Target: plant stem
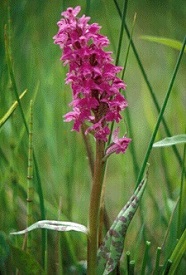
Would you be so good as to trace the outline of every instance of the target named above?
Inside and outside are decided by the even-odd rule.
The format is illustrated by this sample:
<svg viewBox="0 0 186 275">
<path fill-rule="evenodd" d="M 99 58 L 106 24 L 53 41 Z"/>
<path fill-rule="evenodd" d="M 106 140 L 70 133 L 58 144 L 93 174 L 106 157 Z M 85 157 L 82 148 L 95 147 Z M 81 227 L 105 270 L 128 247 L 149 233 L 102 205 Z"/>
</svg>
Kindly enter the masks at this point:
<svg viewBox="0 0 186 275">
<path fill-rule="evenodd" d="M 184 147 L 183 160 L 183 164 L 181 176 L 180 194 L 179 197 L 178 208 L 178 212 L 177 229 L 177 239 L 179 239 L 181 235 L 182 223 L 182 219 L 184 216 L 184 206 L 185 200 L 186 188 L 184 184 L 184 178 L 185 170 L 184 172 L 185 168 L 184 165 L 186 158 L 186 144 Z"/>
<path fill-rule="evenodd" d="M 87 259 L 87 274 L 90 275 L 96 275 L 96 261 L 98 245 L 99 220 L 100 207 L 100 203 L 102 187 L 104 173 L 104 169 L 105 163 L 103 162 L 105 142 L 98 140 L 96 142 L 96 158 L 94 168 L 94 172 L 92 188 L 90 199 L 89 218 L 89 226 L 88 224 L 89 231 L 88 238 Z"/>
<path fill-rule="evenodd" d="M 7 62 L 10 77 L 12 85 L 20 110 L 21 116 L 27 133 L 29 136 L 29 128 L 27 124 L 26 118 L 24 114 L 20 98 L 19 97 L 17 85 L 16 80 L 14 74 L 12 62 L 11 53 L 10 40 L 7 33 L 7 27 L 5 24 L 5 47 Z M 33 151 L 33 156 L 34 166 L 36 178 L 35 178 L 37 185 L 37 190 L 39 197 L 40 206 L 41 218 L 43 220 L 45 220 L 45 209 L 43 193 L 41 182 L 40 173 L 36 157 L 34 150 Z M 42 230 L 42 265 L 45 266 L 45 262 L 46 234 L 46 230 Z M 9 29 L 9 33 L 10 31 L 10 25 L 8 25 Z"/>
<path fill-rule="evenodd" d="M 148 257 L 149 250 L 151 243 L 148 241 L 146 241 L 146 244 L 144 256 L 142 265 L 141 274 L 141 275 L 145 274 L 146 267 L 149 260 Z"/>
<path fill-rule="evenodd" d="M 32 141 L 33 131 L 33 116 L 32 109 L 33 103 L 34 102 L 30 101 L 30 113 L 29 132 L 29 143 L 28 158 L 28 162 L 27 181 L 27 227 L 33 223 L 33 201 L 34 195 L 33 176 L 33 145 Z M 31 252 L 32 246 L 32 238 L 31 234 L 28 234 L 27 239 L 27 251 L 30 252 Z"/>
<path fill-rule="evenodd" d="M 161 247 L 158 247 L 156 253 L 156 257 L 155 268 L 153 274 L 153 275 L 157 275 L 160 274 L 160 259 L 161 251 L 162 251 Z"/>
<path fill-rule="evenodd" d="M 148 88 L 153 101 L 158 113 L 160 113 L 160 109 L 161 110 L 155 94 L 150 83 L 144 68 L 142 64 L 141 60 L 139 56 L 135 45 L 134 44 L 133 39 L 131 38 L 129 30 L 127 25 L 125 21 L 125 27 L 126 33 L 129 39 L 130 39 L 131 45 L 132 48 L 138 64 L 140 68 L 142 74 Z M 174 145 L 172 148 L 175 154 L 180 165 L 182 165 L 182 159 L 176 146 Z M 162 123 L 165 129 L 167 136 L 172 136 L 172 135 L 166 122 L 163 116 L 162 119 Z M 122 14 L 120 10 L 119 6 L 116 0 L 114 0 L 116 7 L 120 16 L 120 18 L 122 18 Z M 138 184 L 140 182 L 139 180 Z"/>
<path fill-rule="evenodd" d="M 165 109 L 166 109 L 167 103 L 169 99 L 172 89 L 177 73 L 179 68 L 182 57 L 184 52 L 186 41 L 186 37 L 185 37 L 182 48 L 179 54 L 176 65 L 174 70 L 173 75 L 170 82 L 169 87 L 166 94 L 162 107 L 159 113 L 158 119 L 157 121 L 152 135 L 148 146 L 147 151 L 144 158 L 143 164 L 139 173 L 139 175 L 137 181 L 136 187 L 139 185 L 142 179 L 146 165 L 147 161 L 148 163 L 149 156 L 151 152 L 154 141 L 160 125 L 161 121 L 163 121 L 163 117 Z"/>
<path fill-rule="evenodd" d="M 89 162 L 90 169 L 92 177 L 93 177 L 94 173 L 94 157 L 92 147 L 91 145 L 89 136 L 85 134 L 86 128 L 85 124 L 82 124 L 82 125 L 81 129 L 83 138 L 85 145 L 86 150 Z"/>
</svg>

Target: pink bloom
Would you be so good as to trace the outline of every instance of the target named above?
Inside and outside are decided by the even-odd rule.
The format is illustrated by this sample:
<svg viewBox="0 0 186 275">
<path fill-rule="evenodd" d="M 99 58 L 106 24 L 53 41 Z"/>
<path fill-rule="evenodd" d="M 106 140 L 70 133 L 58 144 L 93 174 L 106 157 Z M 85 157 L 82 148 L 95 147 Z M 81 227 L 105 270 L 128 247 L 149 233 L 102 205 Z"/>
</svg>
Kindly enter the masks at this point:
<svg viewBox="0 0 186 275">
<path fill-rule="evenodd" d="M 120 93 L 120 89 L 125 89 L 126 85 L 120 78 L 116 76 L 122 69 L 121 67 L 112 64 L 111 52 L 104 51 L 104 47 L 109 46 L 109 41 L 107 37 L 100 34 L 99 32 L 101 28 L 97 23 L 88 24 L 90 17 L 83 16 L 79 18 L 77 16 L 81 8 L 78 6 L 74 8 L 69 8 L 61 14 L 63 18 L 58 22 L 59 31 L 54 37 L 54 43 L 59 45 L 62 50 L 62 54 L 61 59 L 64 65 L 68 65 L 69 71 L 66 76 L 66 84 L 70 84 L 73 92 L 72 95 L 72 101 L 70 104 L 73 110 L 64 116 L 65 121 L 74 121 L 73 130 L 79 131 L 82 124 L 85 123 L 89 126 L 85 133 L 92 132 L 95 138 L 106 142 L 110 133 L 109 123 L 114 122 L 118 123 L 122 119 L 120 112 L 127 107 L 127 102 L 123 95 Z M 116 153 L 117 153 L 123 150 L 123 143 L 118 139 L 116 143 L 117 144 Z"/>
<path fill-rule="evenodd" d="M 125 153 L 126 150 L 128 146 L 131 141 L 131 139 L 124 136 L 122 138 L 118 138 L 119 128 L 117 128 L 113 133 L 113 138 L 112 136 L 113 141 L 114 142 L 110 144 L 110 145 L 106 150 L 105 156 L 107 157 L 111 154 L 114 153 L 118 154 L 121 153 Z"/>
<path fill-rule="evenodd" d="M 86 130 L 85 134 L 89 133 L 89 132 L 93 133 L 96 139 L 98 139 L 102 140 L 106 142 L 107 140 L 106 136 L 110 133 L 110 130 L 107 125 L 105 126 L 102 125 L 102 120 L 98 121 L 100 122 L 95 123 L 90 127 Z M 104 137 L 106 138 L 103 138 Z"/>
</svg>

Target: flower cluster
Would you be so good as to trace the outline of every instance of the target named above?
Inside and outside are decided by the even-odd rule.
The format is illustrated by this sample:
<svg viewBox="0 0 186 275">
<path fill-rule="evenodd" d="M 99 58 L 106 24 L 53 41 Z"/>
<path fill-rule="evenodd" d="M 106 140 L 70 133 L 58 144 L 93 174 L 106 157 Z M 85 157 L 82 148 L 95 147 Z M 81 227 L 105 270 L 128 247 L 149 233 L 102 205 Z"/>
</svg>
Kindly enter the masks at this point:
<svg viewBox="0 0 186 275">
<path fill-rule="evenodd" d="M 103 48 L 109 45 L 109 39 L 99 33 L 101 27 L 96 23 L 88 24 L 89 19 L 91 18 L 84 15 L 79 19 L 77 16 L 81 8 L 78 6 L 74 8 L 69 8 L 64 12 L 62 14 L 63 18 L 58 22 L 59 32 L 54 36 L 55 44 L 58 44 L 63 51 L 61 59 L 64 65 L 68 64 L 69 68 L 66 78 L 66 84 L 71 84 L 73 95 L 73 99 L 69 106 L 72 106 L 72 111 L 64 115 L 65 121 L 74 121 L 73 130 L 79 131 L 82 124 L 86 122 L 87 128 L 86 133 L 92 132 L 95 138 L 106 142 L 109 134 L 110 134 L 109 123 L 114 121 L 118 123 L 121 118 L 120 112 L 127 107 L 127 102 L 123 95 L 120 93 L 120 89 L 125 89 L 126 85 L 116 74 L 122 70 L 122 68 L 113 64 L 112 63 L 111 52 L 106 52 Z"/>
</svg>

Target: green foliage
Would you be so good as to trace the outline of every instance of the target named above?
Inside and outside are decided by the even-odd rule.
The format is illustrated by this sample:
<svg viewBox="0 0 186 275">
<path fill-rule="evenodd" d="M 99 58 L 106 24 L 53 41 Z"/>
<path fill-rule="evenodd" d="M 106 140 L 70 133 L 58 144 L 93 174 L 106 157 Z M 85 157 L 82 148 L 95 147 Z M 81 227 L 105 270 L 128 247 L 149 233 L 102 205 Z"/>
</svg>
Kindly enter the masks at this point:
<svg viewBox="0 0 186 275">
<path fill-rule="evenodd" d="M 46 229 L 58 231 L 64 231 L 64 232 L 73 230 L 77 232 L 81 232 L 87 234 L 87 229 L 86 227 L 82 225 L 77 223 L 61 221 L 56 221 L 47 220 L 43 221 L 39 221 L 35 223 L 28 227 L 24 230 L 16 232 L 12 232 L 11 234 L 16 235 L 24 234 L 31 231 L 35 229 L 41 228 L 42 229 Z"/>
<path fill-rule="evenodd" d="M 8 1 L 2 0 L 0 4 L 0 115 L 1 122 L 0 139 L 0 230 L 5 233 L 0 234 L 0 273 L 11 274 L 15 271 L 15 266 L 9 259 L 10 252 L 18 255 L 14 259 L 19 262 L 18 268 L 24 272 L 21 257 L 26 258 L 27 253 L 20 250 L 23 245 L 23 237 L 10 237 L 10 243 L 14 244 L 16 238 L 16 245 L 10 246 L 5 238 L 10 232 L 21 230 L 26 227 L 28 140 L 26 125 L 29 121 L 29 102 L 33 98 L 33 126 L 34 170 L 33 182 L 35 191 L 33 206 L 33 216 L 35 223 L 39 220 L 68 220 L 86 224 L 91 183 L 91 176 L 81 135 L 70 131 L 72 126 L 62 122 L 62 117 L 69 109 L 68 104 L 71 100 L 70 91 L 64 80 L 66 72 L 59 61 L 60 52 L 51 39 L 56 32 L 56 23 L 59 19 L 61 11 L 69 6 L 82 5 L 82 13 L 91 15 L 91 22 L 99 22 L 103 27 L 101 32 L 109 37 L 111 44 L 108 50 L 114 50 L 113 59 L 117 56 L 117 50 L 122 15 L 123 1 L 75 1 L 45 1 Z M 105 199 L 107 212 L 110 220 L 114 219 L 135 187 L 133 183 L 137 180 L 155 123 L 160 112 L 163 100 L 173 74 L 178 52 L 169 47 L 150 43 L 138 38 L 147 33 L 153 34 L 161 43 L 161 37 L 170 37 L 177 41 L 182 41 L 185 34 L 185 27 L 183 23 L 185 17 L 184 0 L 167 2 L 130 1 L 126 14 L 125 26 L 118 64 L 123 66 L 131 35 L 134 13 L 138 13 L 132 37 L 125 76 L 127 87 L 126 96 L 129 103 L 129 112 L 125 118 L 128 125 L 128 134 L 132 139 L 132 146 L 125 156 L 114 156 L 110 158 L 107 166 Z M 125 240 L 125 251 L 130 250 L 130 257 L 123 255 L 120 265 L 121 274 L 132 274 L 141 272 L 143 262 L 147 274 L 164 274 L 167 265 L 171 274 L 178 272 L 183 275 L 186 266 L 185 243 L 185 219 L 186 215 L 185 188 L 185 164 L 183 146 L 176 145 L 162 150 L 152 150 L 148 158 L 150 165 L 148 184 L 139 209 L 130 225 Z M 45 230 L 36 230 L 32 234 L 34 255 L 27 257 L 37 266 L 36 259 L 47 274 L 56 274 L 60 269 L 62 274 L 84 273 L 78 269 L 79 262 L 86 259 L 86 238 L 83 234 L 51 232 L 46 236 Z M 156 140 L 162 140 L 165 136 L 172 137 L 180 133 L 185 133 L 185 63 L 181 61 L 171 92 L 167 106 L 157 132 Z M 4 25 L 7 25 L 7 39 L 9 51 L 9 71 L 5 54 Z M 145 259 L 146 243 L 147 239 L 151 244 Z M 28 93 L 21 99 L 17 100 L 25 89 Z M 126 131 L 124 123 L 121 130 Z M 89 141 L 94 147 L 94 140 Z M 173 264 L 168 264 L 169 258 Z"/>
<path fill-rule="evenodd" d="M 163 37 L 148 36 L 144 35 L 146 36 L 141 36 L 140 38 L 148 41 L 155 42 L 160 44 L 165 45 L 172 48 L 180 51 L 182 47 L 182 42 L 172 39 L 165 38 Z M 186 52 L 186 49 L 183 51 Z"/>
<path fill-rule="evenodd" d="M 12 245 L 11 246 L 11 254 L 13 266 L 19 269 L 19 271 L 23 273 L 23 274 L 34 275 L 44 275 L 46 274 L 40 265 L 36 260 L 35 257 L 24 251 Z"/>
<path fill-rule="evenodd" d="M 99 248 L 97 256 L 98 258 L 98 266 L 97 273 L 105 275 L 110 274 L 110 272 L 114 270 L 120 259 L 124 248 L 124 242 L 126 235 L 128 227 L 134 215 L 137 210 L 144 191 L 145 190 L 147 178 L 144 178 L 140 184 L 133 195 L 127 203 L 122 209 L 113 223 L 106 235 L 102 243 Z"/>
<path fill-rule="evenodd" d="M 10 249 L 8 244 L 6 240 L 6 237 L 4 232 L 0 231 L 0 268 L 2 267 L 5 261 L 9 255 Z"/>
<path fill-rule="evenodd" d="M 171 256 L 170 259 L 172 262 L 172 264 L 170 268 L 170 275 L 176 274 L 175 273 L 179 265 L 182 258 L 186 251 L 186 229 L 185 229 L 182 235 L 173 251 Z"/>
<path fill-rule="evenodd" d="M 174 145 L 182 143 L 186 143 L 186 135 L 184 134 L 180 135 L 177 135 L 172 137 L 168 137 L 164 139 L 153 144 L 153 147 L 165 147 Z"/>
<path fill-rule="evenodd" d="M 18 103 L 16 100 L 5 114 L 0 120 L 0 128 L 2 127 L 4 123 L 5 123 L 15 110 L 18 105 Z M 25 90 L 21 95 L 19 98 L 20 99 L 26 94 L 27 90 Z"/>
</svg>

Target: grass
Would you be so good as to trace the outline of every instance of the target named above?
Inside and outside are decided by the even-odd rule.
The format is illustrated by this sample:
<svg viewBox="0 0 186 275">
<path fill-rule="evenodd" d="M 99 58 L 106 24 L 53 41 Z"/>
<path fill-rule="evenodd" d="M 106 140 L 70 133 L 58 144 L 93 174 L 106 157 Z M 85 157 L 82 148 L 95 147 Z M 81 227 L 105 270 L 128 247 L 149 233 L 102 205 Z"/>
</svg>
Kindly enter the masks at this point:
<svg viewBox="0 0 186 275">
<path fill-rule="evenodd" d="M 66 72 L 59 60 L 61 51 L 53 43 L 52 38 L 57 30 L 56 23 L 59 19 L 61 11 L 68 6 L 82 5 L 83 13 L 87 12 L 91 17 L 91 22 L 97 22 L 104 27 L 101 32 L 109 37 L 111 44 L 109 48 L 114 52 L 113 56 L 116 61 L 121 19 L 114 1 L 67 1 L 52 1 L 28 1 L 24 0 L 12 5 L 10 0 L 10 26 L 9 22 L 7 0 L 0 3 L 1 32 L 0 63 L 0 120 L 25 89 L 29 90 L 21 100 L 22 112 L 18 106 L 0 129 L 0 241 L 3 253 L 0 253 L 0 269 L 3 274 L 15 273 L 15 264 L 11 261 L 10 250 L 13 254 L 10 244 L 22 248 L 24 237 L 10 237 L 9 233 L 13 230 L 20 230 L 26 227 L 27 217 L 26 209 L 28 146 L 28 136 L 25 124 L 29 125 L 29 110 L 30 100 L 33 99 L 33 141 L 35 162 L 33 183 L 35 188 L 33 207 L 34 222 L 44 218 L 56 220 L 69 220 L 83 224 L 87 222 L 91 176 L 81 135 L 71 131 L 71 125 L 63 122 L 62 117 L 69 109 L 68 104 L 71 99 L 69 87 L 65 86 L 64 81 Z M 109 159 L 106 177 L 106 205 L 110 220 L 113 220 L 133 192 L 158 115 L 157 106 L 161 107 L 172 78 L 179 52 L 168 47 L 139 39 L 140 35 L 149 35 L 173 38 L 182 42 L 185 35 L 182 20 L 186 14 L 181 0 L 178 6 L 174 0 L 166 6 L 159 2 L 157 6 L 142 0 L 143 4 L 129 2 L 126 15 L 129 34 L 132 28 L 134 12 L 137 16 L 132 37 L 135 48 L 142 64 L 141 69 L 131 44 L 125 74 L 127 86 L 126 96 L 129 104 L 129 113 L 126 117 L 134 148 L 129 150 L 124 156 L 117 155 Z M 135 260 L 134 271 L 141 272 L 143 258 L 147 262 L 145 274 L 150 274 L 159 258 L 160 266 L 170 257 L 185 228 L 186 207 L 184 202 L 185 180 L 183 156 L 185 151 L 180 144 L 177 148 L 181 163 L 172 148 L 152 149 L 149 161 L 150 165 L 148 184 L 139 211 L 131 223 L 125 242 L 124 256 L 121 265 L 122 274 L 125 274 L 127 259 L 126 252 L 130 251 L 130 261 Z M 72 274 L 72 268 L 78 271 L 78 262 L 86 259 L 86 238 L 78 233 L 68 233 L 48 232 L 47 236 L 39 231 L 32 232 L 34 256 L 40 264 L 44 265 L 49 274 Z M 181 61 L 164 115 L 164 119 L 172 135 L 185 133 L 185 53 Z M 5 56 L 4 29 L 5 24 L 11 28 L 7 30 L 10 45 L 15 83 L 11 81 Z M 125 29 L 118 64 L 122 66 L 125 62 L 128 44 L 127 33 Z M 162 122 L 156 136 L 158 140 L 168 135 Z M 185 253 L 177 272 L 182 274 L 186 265 Z M 181 191 L 182 206 L 181 217 L 177 202 Z M 120 12 L 123 8 L 123 1 L 116 1 Z M 152 90 L 157 104 L 153 100 L 149 89 Z M 162 247 L 160 257 L 158 253 L 157 247 Z M 44 254 L 47 246 L 47 256 Z M 75 273 L 83 274 L 80 270 Z M 130 267 L 131 271 L 133 266 L 133 261 Z"/>
</svg>

